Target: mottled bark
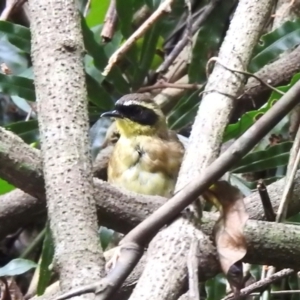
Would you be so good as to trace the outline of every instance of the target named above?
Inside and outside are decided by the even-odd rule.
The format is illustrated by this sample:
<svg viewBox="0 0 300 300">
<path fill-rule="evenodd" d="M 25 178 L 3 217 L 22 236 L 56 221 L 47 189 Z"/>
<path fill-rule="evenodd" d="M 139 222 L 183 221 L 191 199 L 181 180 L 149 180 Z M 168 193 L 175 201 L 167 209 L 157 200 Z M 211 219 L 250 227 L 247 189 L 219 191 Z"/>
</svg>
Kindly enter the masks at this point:
<svg viewBox="0 0 300 300">
<path fill-rule="evenodd" d="M 36 91 L 42 156 L 48 214 L 55 244 L 55 252 L 54 265 L 59 273 L 61 289 L 66 290 L 99 279 L 104 273 L 104 260 L 101 254 L 97 231 L 96 207 L 93 192 L 91 158 L 89 148 L 87 98 L 83 65 L 83 58 L 84 50 L 79 15 L 73 0 L 29 0 L 31 14 L 32 54 Z"/>
</svg>

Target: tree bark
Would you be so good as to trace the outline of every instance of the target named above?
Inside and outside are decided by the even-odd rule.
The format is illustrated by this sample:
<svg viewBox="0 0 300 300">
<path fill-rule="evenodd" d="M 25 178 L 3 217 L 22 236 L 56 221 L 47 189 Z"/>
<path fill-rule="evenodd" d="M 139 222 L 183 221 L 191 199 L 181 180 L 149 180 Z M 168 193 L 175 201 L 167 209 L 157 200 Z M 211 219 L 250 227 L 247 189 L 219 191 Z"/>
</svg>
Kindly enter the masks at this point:
<svg viewBox="0 0 300 300">
<path fill-rule="evenodd" d="M 93 193 L 91 158 L 89 148 L 87 98 L 85 83 L 85 75 L 83 69 L 83 61 L 84 48 L 80 24 L 80 19 L 74 1 L 70 0 L 29 0 L 31 14 L 32 54 L 38 109 L 38 119 L 39 125 L 48 214 L 55 244 L 55 251 L 54 264 L 60 276 L 61 290 L 67 290 L 97 280 L 104 275 L 104 258 L 100 251 L 100 245 L 97 232 L 96 208 Z"/>
<path fill-rule="evenodd" d="M 181 292 L 186 274 L 186 264 L 191 243 L 195 240 L 206 247 L 200 248 L 201 264 L 199 273 L 209 273 L 213 264 L 211 256 L 215 256 L 215 250 L 210 239 L 195 227 L 196 222 L 194 218 L 185 217 L 178 219 L 165 229 L 158 233 L 149 246 L 146 267 L 130 299 L 152 299 L 163 300 L 177 299 Z M 206 92 L 203 98 L 190 135 L 189 142 L 177 181 L 176 190 L 180 189 L 206 168 L 218 156 L 222 142 L 223 133 L 229 121 L 235 102 L 233 98 L 237 97 L 243 86 L 243 76 L 237 75 L 216 64 L 206 86 Z M 245 70 L 250 60 L 253 48 L 257 41 L 266 19 L 270 11 L 273 1 L 269 0 L 241 0 L 235 13 L 224 41 L 220 49 L 219 58 L 222 63 L 231 68 Z"/>
</svg>

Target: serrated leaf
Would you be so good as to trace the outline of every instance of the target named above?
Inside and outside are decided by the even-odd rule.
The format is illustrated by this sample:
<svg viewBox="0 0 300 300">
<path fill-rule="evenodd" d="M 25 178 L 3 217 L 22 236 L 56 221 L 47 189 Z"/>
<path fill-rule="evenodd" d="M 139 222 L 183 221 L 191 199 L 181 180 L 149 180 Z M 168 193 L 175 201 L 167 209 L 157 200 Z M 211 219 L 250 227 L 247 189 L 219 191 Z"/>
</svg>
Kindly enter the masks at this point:
<svg viewBox="0 0 300 300">
<path fill-rule="evenodd" d="M 50 228 L 49 223 L 47 223 L 46 228 L 45 236 L 42 250 L 40 267 L 39 278 L 37 289 L 37 294 L 38 296 L 43 295 L 50 281 L 52 272 L 48 269 L 53 260 L 54 252 L 54 246 Z"/>
<path fill-rule="evenodd" d="M 34 83 L 33 80 L 24 77 L 9 75 L 5 75 L 0 73 L 0 91 L 6 94 L 11 95 L 15 95 L 25 99 L 29 101 L 35 101 L 36 98 L 35 93 Z"/>
<path fill-rule="evenodd" d="M 28 54 L 30 54 L 31 44 L 31 37 L 30 30 L 26 27 L 9 22 L 5 21 L 0 21 L 0 36 L 5 35 L 8 41 L 13 45 L 19 49 L 27 53 Z"/>
<path fill-rule="evenodd" d="M 287 165 L 289 157 L 289 153 L 292 146 L 292 142 L 286 142 L 276 145 L 272 146 L 264 150 L 252 152 L 244 157 L 232 171 L 234 173 L 242 173 L 257 172 L 263 170 L 272 169 L 281 166 Z"/>
<path fill-rule="evenodd" d="M 23 274 L 32 269 L 37 267 L 37 264 L 34 262 L 30 260 L 18 258 L 12 260 L 7 264 L 4 267 L 0 268 L 0 277 L 9 276 L 14 276 L 18 275 Z"/>
<path fill-rule="evenodd" d="M 287 50 L 291 49 L 300 44 L 300 19 L 294 21 L 287 21 L 281 26 L 275 30 L 267 34 L 262 36 L 261 41 L 254 49 L 254 56 L 251 61 L 249 65 L 249 71 L 254 73 L 259 70 L 264 66 L 271 62 L 276 58 L 282 53 Z"/>
</svg>

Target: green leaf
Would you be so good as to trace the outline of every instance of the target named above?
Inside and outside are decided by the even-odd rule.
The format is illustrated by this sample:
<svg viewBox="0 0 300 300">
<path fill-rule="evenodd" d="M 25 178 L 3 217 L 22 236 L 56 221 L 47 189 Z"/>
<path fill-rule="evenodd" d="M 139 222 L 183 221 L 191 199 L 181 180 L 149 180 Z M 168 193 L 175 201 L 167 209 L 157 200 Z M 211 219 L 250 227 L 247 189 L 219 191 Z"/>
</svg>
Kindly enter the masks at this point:
<svg viewBox="0 0 300 300">
<path fill-rule="evenodd" d="M 92 0 L 90 4 L 90 7 L 89 12 L 86 18 L 86 22 L 89 28 L 90 27 L 91 28 L 92 27 L 103 23 L 107 10 L 109 6 L 110 1 L 108 0 Z"/>
<path fill-rule="evenodd" d="M 191 92 L 187 92 L 186 94 L 179 102 L 171 112 L 169 116 L 168 117 L 168 123 L 170 128 L 174 130 L 176 130 L 180 129 L 184 127 L 188 124 L 193 121 L 196 115 L 199 104 L 199 94 L 201 90 L 199 90 L 192 93 Z"/>
<path fill-rule="evenodd" d="M 31 44 L 31 37 L 30 30 L 26 27 L 9 22 L 5 21 L 0 21 L 0 38 L 4 35 L 5 35 L 8 41 L 13 45 L 19 49 L 27 53 L 28 54 L 30 54 Z"/>
<path fill-rule="evenodd" d="M 188 72 L 190 82 L 194 82 L 203 83 L 206 81 L 206 65 L 209 58 L 215 53 L 219 46 L 222 40 L 222 37 L 228 25 L 229 15 L 232 9 L 236 2 L 235 0 L 225 1 L 221 1 L 201 27 L 198 32 L 197 39 L 195 44 L 193 48 L 192 57 Z"/>
<path fill-rule="evenodd" d="M 29 101 L 35 101 L 36 98 L 35 93 L 34 83 L 33 80 L 18 76 L 9 75 L 5 75 L 0 73 L 0 91 L 4 93 L 5 94 L 11 95 L 15 95 L 25 99 Z"/>
<path fill-rule="evenodd" d="M 0 179 L 0 195 L 6 194 L 7 193 L 15 189 L 15 187 L 4 180 Z"/>
<path fill-rule="evenodd" d="M 265 113 L 273 106 L 275 102 L 281 98 L 281 95 L 274 91 L 273 91 L 269 98 L 267 103 L 262 107 L 260 109 L 251 111 L 244 114 L 237 123 L 232 124 L 228 125 L 225 131 L 223 141 L 224 142 L 228 141 L 234 138 L 238 138 L 240 136 L 255 123 L 256 120 Z M 277 87 L 277 89 L 285 93 L 300 79 L 300 73 L 294 75 L 291 81 L 288 85 Z M 276 132 L 276 128 L 279 126 L 283 127 L 280 122 L 271 132 L 272 133 Z M 285 118 L 284 122 L 286 122 L 288 118 Z"/>
<path fill-rule="evenodd" d="M 193 48 L 193 52 L 192 61 L 189 67 L 189 78 L 191 82 L 195 82 L 204 83 L 206 79 L 205 68 L 207 62 L 212 52 L 216 50 L 221 42 L 225 31 L 227 27 L 231 9 L 236 2 L 235 0 L 228 1 L 221 1 L 217 7 L 213 11 L 207 20 L 199 30 L 197 40 Z M 177 130 L 186 126 L 191 122 L 192 122 L 196 115 L 200 99 L 199 94 L 202 89 L 193 93 L 187 92 L 184 97 L 183 96 L 175 107 L 174 107 L 169 116 L 168 121 L 170 127 Z M 218 22 L 215 21 L 217 18 Z"/>
<path fill-rule="evenodd" d="M 28 121 L 21 121 L 14 123 L 8 124 L 10 125 L 5 126 L 6 129 L 11 131 L 19 135 L 30 131 L 38 129 L 38 124 L 37 120 L 30 120 Z"/>
<path fill-rule="evenodd" d="M 0 277 L 9 276 L 14 276 L 18 275 L 23 274 L 32 269 L 37 267 L 37 265 L 35 262 L 25 259 L 24 259 L 19 258 L 11 260 L 8 264 L 7 263 L 4 267 L 0 268 Z"/>
<path fill-rule="evenodd" d="M 106 91 L 93 77 L 88 74 L 86 74 L 87 93 L 88 93 L 89 100 L 93 103 L 103 111 L 108 110 L 112 108 L 114 104 L 114 102 L 111 96 Z"/>
<path fill-rule="evenodd" d="M 155 23 L 152 27 L 146 34 L 143 40 L 143 45 L 142 45 L 140 61 L 139 60 L 138 68 L 136 68 L 136 72 L 134 76 L 134 80 L 133 84 L 134 88 L 137 88 L 141 86 L 150 69 L 152 62 L 155 56 L 158 42 L 159 39 L 162 26 L 160 19 L 159 21 Z"/>
<path fill-rule="evenodd" d="M 225 285 L 226 280 L 223 274 L 219 274 L 213 278 L 206 281 L 205 284 L 206 296 L 206 300 L 211 300 L 222 299 L 226 294 L 226 283 Z"/>
<path fill-rule="evenodd" d="M 94 33 L 89 29 L 83 17 L 82 16 L 81 22 L 83 33 L 84 44 L 86 49 L 92 60 L 89 61 L 89 68 L 91 69 L 86 71 L 93 77 L 91 70 L 93 67 L 97 68 L 100 73 L 98 72 L 94 80 L 101 84 L 104 78 L 101 74 L 105 67 L 108 61 L 108 57 L 107 57 L 104 49 L 104 45 L 98 44 L 94 37 Z M 106 80 L 113 83 L 113 88 L 121 94 L 129 93 L 129 85 L 123 77 L 121 72 L 120 72 L 119 68 L 115 67 L 110 73 L 107 77 Z"/>
<path fill-rule="evenodd" d="M 257 151 L 251 153 L 247 155 L 233 168 L 232 173 L 241 173 L 256 172 L 276 168 L 280 166 L 284 166 L 287 165 L 289 157 L 291 146 L 292 148 L 292 142 L 285 142 L 270 147 L 265 150 Z"/>
<path fill-rule="evenodd" d="M 133 30 L 132 25 L 132 20 L 134 11 L 133 10 L 133 0 L 126 0 L 128 1 L 120 0 L 116 0 L 116 7 L 119 23 L 120 21 L 120 29 L 123 35 L 126 39 L 131 35 Z"/>
<path fill-rule="evenodd" d="M 50 281 L 52 272 L 48 269 L 53 260 L 54 252 L 54 246 L 51 232 L 50 227 L 48 222 L 46 226 L 46 231 L 42 250 L 40 268 L 39 279 L 37 289 L 37 294 L 38 296 L 43 295 Z"/>
<path fill-rule="evenodd" d="M 293 22 L 289 20 L 277 29 L 267 34 L 262 36 L 261 41 L 255 48 L 253 53 L 254 56 L 251 61 L 249 67 L 249 71 L 253 73 L 261 69 L 261 68 L 274 60 L 282 53 L 287 50 L 291 49 L 300 44 L 300 19 Z"/>
<path fill-rule="evenodd" d="M 6 37 L 4 37 L 0 39 L 0 61 L 5 63 L 9 69 L 10 69 L 13 74 L 19 74 L 28 68 L 29 63 L 30 59 L 29 55 L 26 54 L 7 41 Z"/>
<path fill-rule="evenodd" d="M 100 236 L 100 240 L 103 251 L 106 249 L 110 242 L 113 236 L 114 232 L 114 231 L 103 226 L 101 226 L 99 231 Z"/>
</svg>

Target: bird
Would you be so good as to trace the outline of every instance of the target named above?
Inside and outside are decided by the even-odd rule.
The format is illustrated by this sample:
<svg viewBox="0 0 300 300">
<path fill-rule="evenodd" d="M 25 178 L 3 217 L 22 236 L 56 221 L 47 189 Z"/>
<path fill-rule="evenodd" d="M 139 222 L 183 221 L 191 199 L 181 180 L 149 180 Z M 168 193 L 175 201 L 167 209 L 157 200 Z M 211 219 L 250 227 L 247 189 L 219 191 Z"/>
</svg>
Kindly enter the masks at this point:
<svg viewBox="0 0 300 300">
<path fill-rule="evenodd" d="M 120 137 L 116 143 L 112 154 L 109 159 L 107 172 L 108 182 L 114 185 L 136 193 L 147 195 L 156 195 L 170 198 L 173 194 L 177 178 L 184 153 L 184 147 L 178 138 L 176 133 L 168 128 L 165 116 L 160 108 L 151 97 L 146 94 L 133 93 L 125 95 L 115 102 L 114 110 L 103 113 L 100 117 L 112 117 L 115 121 L 115 125 Z"/>
</svg>

